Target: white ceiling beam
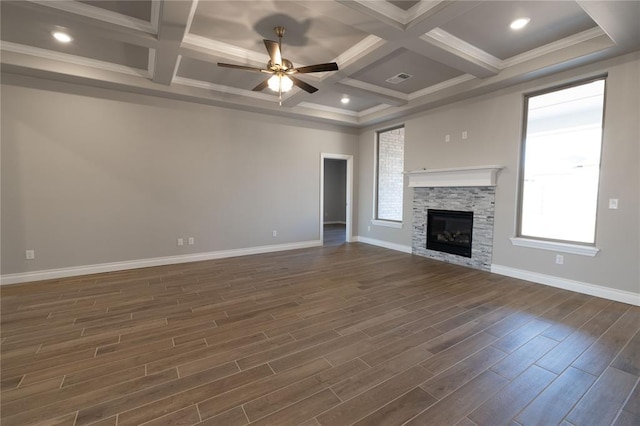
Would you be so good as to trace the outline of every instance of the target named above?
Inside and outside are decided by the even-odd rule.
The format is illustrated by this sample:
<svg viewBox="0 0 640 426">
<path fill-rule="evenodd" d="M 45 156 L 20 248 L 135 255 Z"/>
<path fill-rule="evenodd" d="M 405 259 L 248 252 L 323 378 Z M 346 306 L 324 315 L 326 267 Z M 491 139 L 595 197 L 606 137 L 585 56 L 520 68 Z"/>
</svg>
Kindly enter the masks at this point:
<svg viewBox="0 0 640 426">
<path fill-rule="evenodd" d="M 438 61 L 448 66 L 470 74 L 480 78 L 484 78 L 496 75 L 499 71 L 501 60 L 474 46 L 463 41 L 440 29 L 435 29 L 420 37 L 407 40 L 403 45 L 407 49 L 419 54 Z"/>
<path fill-rule="evenodd" d="M 197 0 L 183 1 L 172 1 L 164 0 L 160 6 L 158 28 L 158 42 L 155 54 L 155 62 L 151 68 L 153 69 L 153 82 L 166 85 L 170 85 L 174 77 L 181 58 L 180 53 L 181 46 L 190 26 L 197 4 Z"/>
<path fill-rule="evenodd" d="M 413 16 L 407 24 L 405 32 L 407 36 L 420 36 L 434 29 L 442 26 L 452 20 L 480 5 L 483 1 L 480 0 L 470 1 L 441 2 L 425 7 Z M 433 2 L 422 2 L 417 5 L 428 5 Z"/>
<path fill-rule="evenodd" d="M 640 2 L 636 1 L 576 1 L 591 18 L 609 37 L 620 48 L 626 50 L 632 50 L 640 47 L 640 25 L 638 22 L 640 18 Z"/>
<path fill-rule="evenodd" d="M 346 24 L 375 35 L 388 41 L 397 49 L 404 48 L 418 54 L 441 62 L 464 73 L 468 73 L 479 78 L 485 78 L 495 75 L 499 71 L 495 64 L 482 60 L 490 54 L 478 55 L 471 54 L 469 49 L 455 48 L 439 40 L 419 37 L 460 15 L 478 6 L 483 1 L 456 1 L 424 2 L 425 6 L 416 9 L 411 13 L 403 11 L 387 2 L 359 0 L 337 0 L 333 2 L 322 2 L 323 12 Z M 396 11 L 390 17 L 383 14 L 387 9 Z M 354 11 L 360 14 L 360 18 L 352 16 Z M 481 50 L 474 47 L 474 53 Z"/>
</svg>

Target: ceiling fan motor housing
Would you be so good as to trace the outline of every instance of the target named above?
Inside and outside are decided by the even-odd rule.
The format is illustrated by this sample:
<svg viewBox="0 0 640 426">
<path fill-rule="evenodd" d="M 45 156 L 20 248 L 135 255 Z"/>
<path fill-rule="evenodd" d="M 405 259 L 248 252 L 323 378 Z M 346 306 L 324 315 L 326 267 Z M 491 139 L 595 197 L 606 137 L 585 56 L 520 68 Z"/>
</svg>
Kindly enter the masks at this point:
<svg viewBox="0 0 640 426">
<path fill-rule="evenodd" d="M 267 68 L 273 71 L 285 70 L 293 68 L 293 66 L 292 62 L 287 59 L 283 58 L 282 59 L 282 65 L 278 66 L 279 65 L 274 65 L 272 60 L 268 60 Z"/>
</svg>

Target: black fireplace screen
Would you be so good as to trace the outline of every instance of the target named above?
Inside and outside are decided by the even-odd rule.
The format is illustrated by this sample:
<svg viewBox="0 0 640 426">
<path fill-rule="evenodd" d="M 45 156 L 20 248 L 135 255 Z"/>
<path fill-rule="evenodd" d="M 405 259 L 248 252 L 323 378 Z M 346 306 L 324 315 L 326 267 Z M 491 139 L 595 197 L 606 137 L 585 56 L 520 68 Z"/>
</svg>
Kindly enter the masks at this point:
<svg viewBox="0 0 640 426">
<path fill-rule="evenodd" d="M 473 220 L 473 212 L 444 210 L 428 209 L 427 214 L 427 234 L 426 249 L 433 250 L 449 253 L 466 257 L 471 257 Z"/>
</svg>

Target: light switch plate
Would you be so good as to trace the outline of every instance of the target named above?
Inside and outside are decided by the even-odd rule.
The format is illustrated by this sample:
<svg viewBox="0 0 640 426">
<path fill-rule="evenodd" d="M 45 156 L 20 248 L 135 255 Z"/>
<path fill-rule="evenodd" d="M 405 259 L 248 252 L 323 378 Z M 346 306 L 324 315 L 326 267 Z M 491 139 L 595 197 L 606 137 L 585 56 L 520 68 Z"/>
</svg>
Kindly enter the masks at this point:
<svg viewBox="0 0 640 426">
<path fill-rule="evenodd" d="M 618 199 L 609 199 L 609 209 L 618 209 Z"/>
</svg>

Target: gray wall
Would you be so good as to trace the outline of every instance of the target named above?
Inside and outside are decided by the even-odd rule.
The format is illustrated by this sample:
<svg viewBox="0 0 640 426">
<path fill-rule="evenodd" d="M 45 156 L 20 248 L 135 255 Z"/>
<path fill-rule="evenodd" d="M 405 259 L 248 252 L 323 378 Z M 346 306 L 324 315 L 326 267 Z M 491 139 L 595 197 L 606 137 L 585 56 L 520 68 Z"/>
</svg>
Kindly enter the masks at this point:
<svg viewBox="0 0 640 426">
<path fill-rule="evenodd" d="M 346 222 L 346 184 L 347 160 L 325 159 L 324 164 L 324 222 Z"/>
<path fill-rule="evenodd" d="M 357 155 L 358 137 L 340 128 L 258 114 L 3 74 L 1 132 L 1 180 L 2 274 L 6 274 L 278 244 L 319 240 L 320 152 Z M 36 260 L 25 261 L 25 249 L 35 249 Z M 186 246 L 186 238 L 192 236 L 197 240 L 194 246 Z M 176 247 L 177 237 L 185 237 L 185 247 Z M 277 238 L 272 238 L 272 230 L 278 230 Z"/>
<path fill-rule="evenodd" d="M 640 184 L 639 167 L 640 115 L 639 110 L 640 78 L 640 53 L 630 55 L 524 84 L 487 95 L 447 106 L 410 117 L 403 121 L 382 124 L 380 128 L 387 128 L 392 125 L 405 124 L 405 169 L 464 167 L 474 165 L 501 165 L 506 167 L 499 175 L 496 191 L 496 206 L 493 253 L 493 264 L 524 270 L 631 292 L 640 293 L 640 273 L 638 265 L 640 256 Z M 595 258 L 564 253 L 564 265 L 555 265 L 555 252 L 513 246 L 508 238 L 515 236 L 516 222 L 518 169 L 522 124 L 523 93 L 598 74 L 608 71 L 605 126 L 599 196 L 596 246 L 602 250 Z M 405 246 L 411 246 L 412 190 L 405 185 L 404 202 L 404 222 L 402 230 L 372 225 L 374 148 L 375 129 L 368 129 L 361 134 L 359 156 L 359 235 Z M 621 201 L 619 210 L 608 210 L 608 198 L 617 198 Z M 461 140 L 462 130 L 468 131 L 468 140 Z M 445 143 L 445 134 L 451 134 L 451 142 Z"/>
</svg>

